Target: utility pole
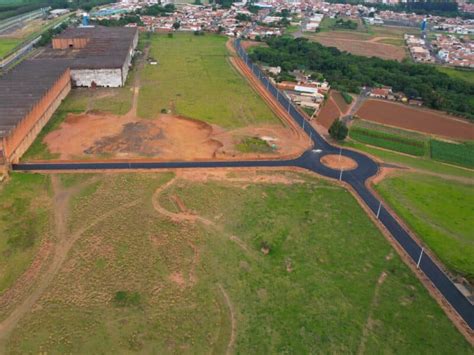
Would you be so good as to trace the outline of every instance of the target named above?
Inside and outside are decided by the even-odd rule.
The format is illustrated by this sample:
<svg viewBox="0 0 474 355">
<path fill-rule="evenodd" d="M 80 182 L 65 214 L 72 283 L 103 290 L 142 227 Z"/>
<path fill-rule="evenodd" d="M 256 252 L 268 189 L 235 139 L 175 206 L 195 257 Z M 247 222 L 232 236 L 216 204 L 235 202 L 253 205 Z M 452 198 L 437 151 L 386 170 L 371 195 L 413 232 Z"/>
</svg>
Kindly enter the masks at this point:
<svg viewBox="0 0 474 355">
<path fill-rule="evenodd" d="M 338 160 L 340 163 L 342 152 L 342 147 L 340 147 Z"/>
<path fill-rule="evenodd" d="M 419 269 L 420 264 L 424 251 L 424 247 L 422 247 L 419 258 L 417 264 L 417 269 Z"/>
<path fill-rule="evenodd" d="M 343 169 L 341 168 L 339 177 L 339 181 L 343 181 L 342 180 Z"/>
</svg>

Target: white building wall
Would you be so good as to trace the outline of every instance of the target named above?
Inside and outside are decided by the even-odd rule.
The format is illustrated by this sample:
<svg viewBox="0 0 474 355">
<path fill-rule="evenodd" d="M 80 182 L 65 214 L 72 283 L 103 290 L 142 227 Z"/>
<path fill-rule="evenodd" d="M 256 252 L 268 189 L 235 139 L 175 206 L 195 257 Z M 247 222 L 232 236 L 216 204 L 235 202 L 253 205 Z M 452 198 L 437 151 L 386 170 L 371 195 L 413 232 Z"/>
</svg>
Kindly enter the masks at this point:
<svg viewBox="0 0 474 355">
<path fill-rule="evenodd" d="M 82 87 L 91 87 L 93 82 L 95 82 L 96 86 L 103 87 L 121 87 L 123 83 L 122 82 L 122 72 L 120 68 L 116 69 L 75 69 L 71 70 L 71 78 L 75 86 Z"/>
</svg>

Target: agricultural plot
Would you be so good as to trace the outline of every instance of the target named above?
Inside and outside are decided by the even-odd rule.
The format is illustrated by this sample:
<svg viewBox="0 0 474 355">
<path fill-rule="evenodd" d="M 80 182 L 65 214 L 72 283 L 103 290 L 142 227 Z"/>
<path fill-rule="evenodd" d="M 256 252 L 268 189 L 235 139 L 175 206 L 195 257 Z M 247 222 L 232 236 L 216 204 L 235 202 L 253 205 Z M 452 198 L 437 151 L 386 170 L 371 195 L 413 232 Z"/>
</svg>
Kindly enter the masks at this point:
<svg viewBox="0 0 474 355">
<path fill-rule="evenodd" d="M 474 190 L 473 185 L 443 179 L 439 177 L 419 174 L 406 174 L 398 176 L 391 177 L 384 180 L 375 187 L 381 194 L 410 227 L 442 261 L 449 269 L 473 281 L 474 277 L 474 237 L 472 232 L 474 227 L 472 217 L 474 213 Z"/>
<path fill-rule="evenodd" d="M 372 123 L 364 120 L 356 120 L 351 126 L 349 136 L 353 139 L 363 143 L 388 149 L 416 156 L 423 156 L 428 154 L 428 137 L 412 132 L 406 131 Z"/>
<path fill-rule="evenodd" d="M 411 353 L 430 352 L 466 354 L 472 350 L 409 269 L 404 265 L 349 192 L 331 183 L 294 173 L 235 171 L 189 171 L 176 177 L 171 174 L 113 174 L 97 176 L 73 175 L 53 176 L 54 196 L 68 196 L 69 210 L 54 210 L 65 219 L 57 237 L 59 242 L 66 236 L 71 249 L 59 249 L 67 254 L 38 299 L 11 330 L 4 344 L 6 351 L 14 353 L 46 352 L 51 353 L 152 352 L 235 353 L 314 352 L 354 353 L 393 352 Z"/>
<path fill-rule="evenodd" d="M 463 140 L 474 140 L 474 124 L 466 120 L 459 119 L 442 112 L 421 108 L 412 107 L 407 105 L 381 100 L 368 99 L 355 114 L 359 117 L 365 120 L 409 130 L 447 138 Z"/>
<path fill-rule="evenodd" d="M 4 57 L 5 56 L 18 45 L 22 42 L 21 40 L 12 38 L 1 38 L 0 36 L 0 58 Z"/>
<path fill-rule="evenodd" d="M 170 111 L 175 114 L 204 121 L 210 124 L 214 124 L 227 128 L 234 128 L 263 123 L 279 124 L 279 121 L 262 99 L 251 89 L 247 83 L 232 67 L 228 60 L 229 54 L 225 45 L 227 38 L 215 35 L 195 36 L 191 34 L 174 34 L 171 38 L 165 35 L 153 36 L 151 40 L 150 56 L 158 60 L 158 65 L 147 65 L 144 69 L 142 75 L 142 86 L 140 92 L 138 104 L 138 116 L 145 118 L 153 118 L 163 111 Z"/>
</svg>

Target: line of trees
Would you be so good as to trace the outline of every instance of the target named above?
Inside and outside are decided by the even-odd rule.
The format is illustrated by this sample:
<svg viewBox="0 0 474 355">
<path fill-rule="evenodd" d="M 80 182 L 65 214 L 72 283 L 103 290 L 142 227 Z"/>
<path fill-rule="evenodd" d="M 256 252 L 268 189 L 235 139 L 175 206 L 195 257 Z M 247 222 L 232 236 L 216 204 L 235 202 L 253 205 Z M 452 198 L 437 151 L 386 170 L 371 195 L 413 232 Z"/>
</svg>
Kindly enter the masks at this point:
<svg viewBox="0 0 474 355">
<path fill-rule="evenodd" d="M 440 72 L 433 66 L 421 64 L 414 64 L 407 61 L 400 62 L 372 57 L 371 58 L 353 55 L 333 47 L 325 47 L 318 43 L 313 43 L 304 38 L 275 37 L 266 39 L 268 47 L 255 47 L 250 55 L 253 60 L 262 62 L 272 66 L 280 66 L 285 76 L 289 76 L 291 71 L 298 69 L 303 69 L 309 72 L 320 72 L 336 90 L 358 93 L 363 86 L 375 87 L 380 85 L 391 86 L 395 92 L 402 92 L 411 99 L 421 97 L 427 107 L 474 119 L 474 84 L 460 79 L 452 78 L 445 74 Z"/>
</svg>

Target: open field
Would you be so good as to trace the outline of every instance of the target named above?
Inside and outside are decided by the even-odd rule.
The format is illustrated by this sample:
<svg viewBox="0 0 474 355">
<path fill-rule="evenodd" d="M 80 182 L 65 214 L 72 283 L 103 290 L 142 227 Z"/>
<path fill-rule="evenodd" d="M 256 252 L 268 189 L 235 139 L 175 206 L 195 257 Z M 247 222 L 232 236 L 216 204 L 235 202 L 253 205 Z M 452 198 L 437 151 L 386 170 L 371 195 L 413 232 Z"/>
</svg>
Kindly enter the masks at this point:
<svg viewBox="0 0 474 355">
<path fill-rule="evenodd" d="M 321 32 L 315 33 L 305 33 L 305 36 L 313 41 L 321 43 L 322 45 L 336 47 L 340 50 L 349 52 L 356 55 L 369 56 L 374 56 L 386 59 L 401 60 L 407 56 L 403 37 L 405 33 L 417 33 L 416 29 L 403 27 L 387 26 L 372 26 L 359 23 L 358 28 L 353 30 L 329 29 L 330 22 L 334 19 L 325 18 L 322 24 Z"/>
<path fill-rule="evenodd" d="M 226 37 L 213 35 L 197 36 L 190 34 L 174 34 L 171 39 L 164 35 L 153 36 L 151 40 L 150 56 L 158 60 L 158 65 L 145 65 L 142 76 L 142 86 L 140 92 L 138 104 L 138 115 L 143 118 L 154 118 L 164 109 L 169 110 L 175 114 L 204 121 L 210 124 L 215 124 L 225 128 L 235 128 L 264 123 L 276 124 L 280 122 L 268 107 L 231 66 L 228 61 L 229 54 L 225 46 Z"/>
<path fill-rule="evenodd" d="M 0 294 L 10 287 L 17 278 L 28 268 L 36 254 L 44 253 L 50 231 L 49 227 L 52 201 L 49 195 L 49 177 L 41 175 L 13 174 L 8 184 L 0 186 L 0 256 Z M 0 309 L 2 304 L 0 301 Z"/>
<path fill-rule="evenodd" d="M 468 185 L 453 181 L 448 181 L 438 177 L 419 174 L 405 174 L 400 176 L 390 177 L 377 184 L 376 188 L 386 200 L 411 228 L 441 260 L 449 269 L 466 277 L 472 281 L 474 280 L 474 236 L 472 232 L 474 228 L 474 223 L 472 217 L 474 213 L 474 185 Z"/>
<path fill-rule="evenodd" d="M 448 67 L 438 66 L 437 65 L 437 69 L 442 72 L 445 73 L 453 78 L 460 79 L 464 80 L 472 84 L 474 84 L 474 70 L 464 69 L 457 69 Z"/>
<path fill-rule="evenodd" d="M 242 76 L 232 66 L 226 46 L 226 38 L 212 35 L 199 37 L 188 34 L 176 34 L 171 39 L 166 36 L 151 37 L 151 48 L 144 48 L 145 56 L 149 53 L 160 61 L 158 65 L 149 65 L 143 57 L 138 59 L 125 87 L 113 89 L 83 89 L 73 90 L 24 157 L 24 161 L 58 159 L 64 160 L 103 159 L 154 159 L 167 160 L 232 159 L 243 156 L 250 158 L 285 156 L 296 154 L 304 149 L 308 139 L 285 126 Z M 155 104 L 167 95 L 174 95 L 168 90 L 180 90 L 179 103 L 175 102 L 164 110 L 153 113 L 153 117 L 139 117 L 141 112 L 151 112 Z M 244 144 L 250 140 L 263 138 L 272 142 L 272 149 L 262 149 L 262 145 Z M 198 91 L 196 81 L 190 77 L 201 78 L 203 69 L 208 76 L 200 85 L 209 85 L 209 90 L 202 86 Z M 188 52 L 187 56 L 180 56 L 186 61 L 176 65 L 175 61 L 183 50 Z M 173 45 L 167 44 L 162 46 L 161 41 L 170 41 Z M 212 80 L 219 84 L 220 93 L 216 92 L 217 87 Z M 158 57 L 152 53 L 160 48 Z M 215 71 L 216 79 L 209 80 Z M 171 65 L 175 65 L 174 71 L 169 71 Z"/>
<path fill-rule="evenodd" d="M 82 175 L 52 176 L 55 201 L 63 201 L 54 207 L 58 243 L 53 260 L 57 260 L 55 268 L 47 268 L 50 276 L 37 280 L 35 292 L 22 294 L 20 305 L 14 309 L 20 321 L 0 320 L 6 350 L 13 353 L 86 353 L 115 352 L 173 353 L 180 352 L 201 353 L 348 352 L 353 353 L 394 352 L 411 353 L 432 352 L 466 354 L 472 350 L 428 293 L 405 265 L 348 192 L 334 184 L 296 173 L 278 171 L 181 171 L 177 177 L 170 173 Z"/>
<path fill-rule="evenodd" d="M 22 42 L 21 40 L 12 38 L 1 38 L 0 36 L 0 58 L 1 58 L 7 54 L 18 45 Z"/>
<path fill-rule="evenodd" d="M 447 138 L 465 140 L 474 140 L 474 124 L 465 120 L 459 119 L 444 113 L 437 111 L 414 107 L 398 103 L 394 103 L 382 100 L 378 100 L 368 99 L 355 114 L 360 118 L 371 121 L 392 126 Z"/>
</svg>

